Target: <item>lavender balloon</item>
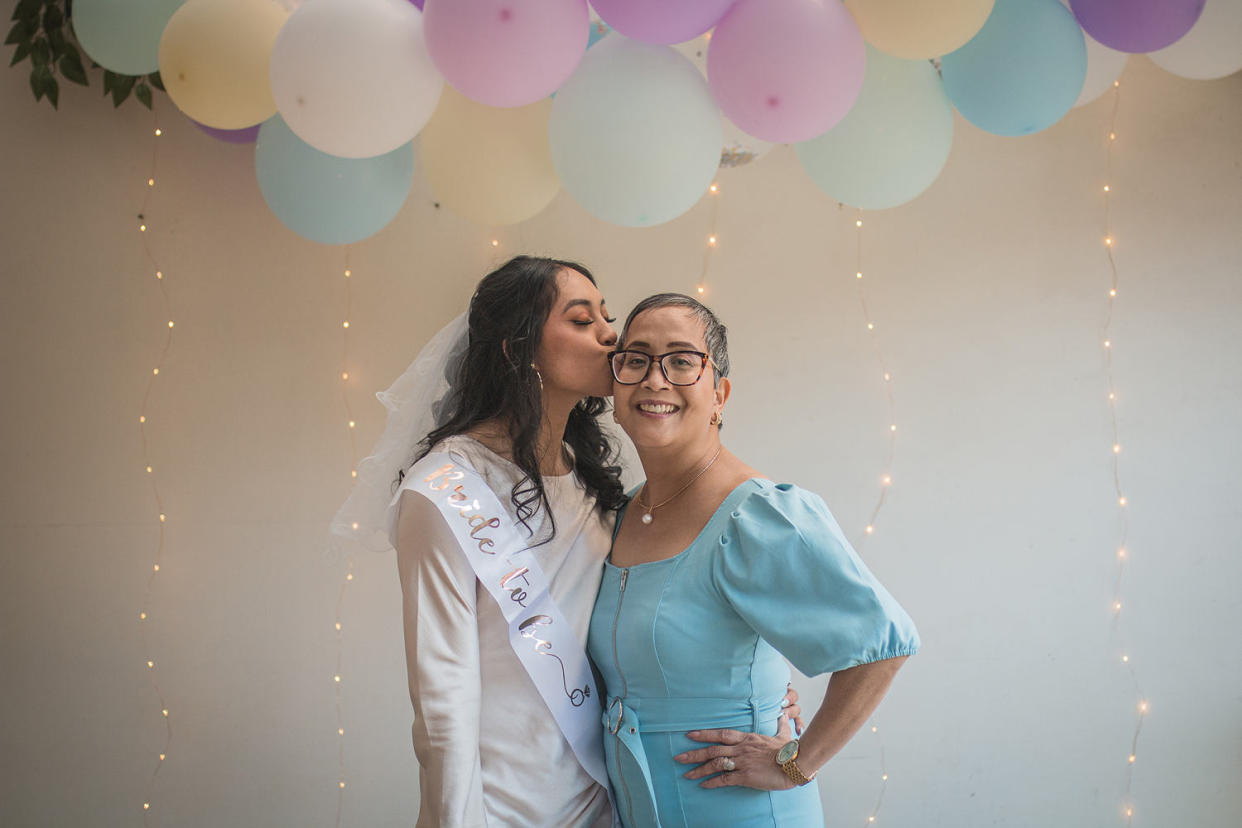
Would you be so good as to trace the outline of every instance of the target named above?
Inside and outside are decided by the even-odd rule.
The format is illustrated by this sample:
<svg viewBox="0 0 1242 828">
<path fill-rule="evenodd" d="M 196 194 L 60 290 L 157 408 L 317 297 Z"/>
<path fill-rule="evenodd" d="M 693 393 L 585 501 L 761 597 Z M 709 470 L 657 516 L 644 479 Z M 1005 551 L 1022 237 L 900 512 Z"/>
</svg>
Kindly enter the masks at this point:
<svg viewBox="0 0 1242 828">
<path fill-rule="evenodd" d="M 1187 33 L 1199 18 L 1206 0 L 1071 0 L 1071 9 L 1084 30 L 1102 44 L 1116 50 L 1132 53 L 1145 53 L 1169 46 Z"/>
<path fill-rule="evenodd" d="M 240 144 L 252 144 L 256 142 L 261 124 L 256 124 L 250 127 L 239 129 L 224 129 L 212 127 L 190 119 L 198 128 L 213 138 L 229 143 Z"/>
<path fill-rule="evenodd" d="M 614 29 L 629 38 L 653 44 L 675 44 L 696 38 L 716 25 L 735 0 L 593 0 L 591 5 L 603 20 Z"/>
</svg>

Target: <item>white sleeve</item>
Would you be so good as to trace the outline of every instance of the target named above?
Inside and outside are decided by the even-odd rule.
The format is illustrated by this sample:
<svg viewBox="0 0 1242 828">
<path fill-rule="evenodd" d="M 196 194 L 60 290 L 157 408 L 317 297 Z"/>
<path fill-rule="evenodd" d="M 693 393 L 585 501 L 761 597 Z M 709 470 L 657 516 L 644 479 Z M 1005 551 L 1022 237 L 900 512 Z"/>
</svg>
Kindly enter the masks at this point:
<svg viewBox="0 0 1242 828">
<path fill-rule="evenodd" d="M 479 730 L 481 689 L 475 575 L 439 510 L 429 500 L 414 491 L 401 493 L 395 545 L 402 588 L 404 632 L 409 689 L 415 715 L 412 732 L 414 750 L 420 765 L 421 801 L 418 826 L 487 826 L 483 797 L 479 745 Z"/>
</svg>

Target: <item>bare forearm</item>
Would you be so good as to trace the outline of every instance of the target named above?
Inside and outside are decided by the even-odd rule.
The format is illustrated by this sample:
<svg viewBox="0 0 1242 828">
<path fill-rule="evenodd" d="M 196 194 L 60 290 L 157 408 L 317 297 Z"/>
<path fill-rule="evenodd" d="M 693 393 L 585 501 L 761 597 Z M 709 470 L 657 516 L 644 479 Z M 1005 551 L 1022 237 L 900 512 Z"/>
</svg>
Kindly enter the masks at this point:
<svg viewBox="0 0 1242 828">
<path fill-rule="evenodd" d="M 831 676 L 823 702 L 800 740 L 797 764 L 808 775 L 816 771 L 836 755 L 862 726 L 884 697 L 895 675 L 907 658 L 903 656 L 862 665 L 835 673 Z"/>
</svg>

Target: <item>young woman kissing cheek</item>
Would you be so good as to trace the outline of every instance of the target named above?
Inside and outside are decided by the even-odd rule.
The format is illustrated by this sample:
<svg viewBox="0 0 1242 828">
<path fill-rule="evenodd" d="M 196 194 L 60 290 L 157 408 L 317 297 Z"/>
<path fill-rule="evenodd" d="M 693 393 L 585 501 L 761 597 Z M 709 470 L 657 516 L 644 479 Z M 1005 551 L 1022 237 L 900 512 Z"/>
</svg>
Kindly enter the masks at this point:
<svg viewBox="0 0 1242 828">
<path fill-rule="evenodd" d="M 674 305 L 645 310 L 631 320 L 620 348 L 641 352 L 653 358 L 643 379 L 636 384 L 628 385 L 613 381 L 615 417 L 640 452 L 653 458 L 667 453 L 669 461 L 688 458 L 690 463 L 702 456 L 710 456 L 720 445 L 718 424 L 731 389 L 730 380 L 717 374 L 711 360 L 688 354 L 669 356 L 665 369 L 703 371 L 698 380 L 689 385 L 673 384 L 661 366 L 659 357 L 676 352 L 707 353 L 703 325 L 688 309 Z"/>
<path fill-rule="evenodd" d="M 544 327 L 534 364 L 542 383 L 542 393 L 550 409 L 570 408 L 584 397 L 609 397 L 612 393 L 612 380 L 607 355 L 617 341 L 617 335 L 611 324 L 617 320 L 608 316 L 605 301 L 597 287 L 582 274 L 570 269 L 562 269 L 557 276 L 557 294 Z"/>
</svg>

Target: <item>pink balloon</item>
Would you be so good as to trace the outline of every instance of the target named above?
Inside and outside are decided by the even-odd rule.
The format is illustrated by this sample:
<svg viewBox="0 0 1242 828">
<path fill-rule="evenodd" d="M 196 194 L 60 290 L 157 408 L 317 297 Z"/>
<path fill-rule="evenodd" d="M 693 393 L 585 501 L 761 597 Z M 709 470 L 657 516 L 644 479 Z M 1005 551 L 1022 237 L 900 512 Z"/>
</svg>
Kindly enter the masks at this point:
<svg viewBox="0 0 1242 828">
<path fill-rule="evenodd" d="M 769 142 L 792 143 L 811 139 L 828 131 L 846 115 L 861 90 L 865 65 L 864 39 L 843 3 L 808 0 L 739 0 L 716 26 L 709 45 L 707 61 L 710 86 L 726 117 L 747 133 Z"/>
<path fill-rule="evenodd" d="M 1146 53 L 1169 46 L 1187 33 L 1201 15 L 1206 0 L 1071 0 L 1070 5 L 1075 16 L 1084 30 L 1100 43 L 1115 50 L 1131 53 Z"/>
<path fill-rule="evenodd" d="M 426 0 L 423 12 L 424 36 L 433 62 L 451 85 L 474 101 L 497 107 L 514 107 L 528 104 L 551 95 L 573 72 L 586 50 L 590 18 L 585 0 Z"/>
<path fill-rule="evenodd" d="M 735 0 L 593 0 L 592 6 L 602 19 L 614 29 L 629 38 L 653 44 L 672 44 L 694 39 L 717 24 Z"/>
</svg>

